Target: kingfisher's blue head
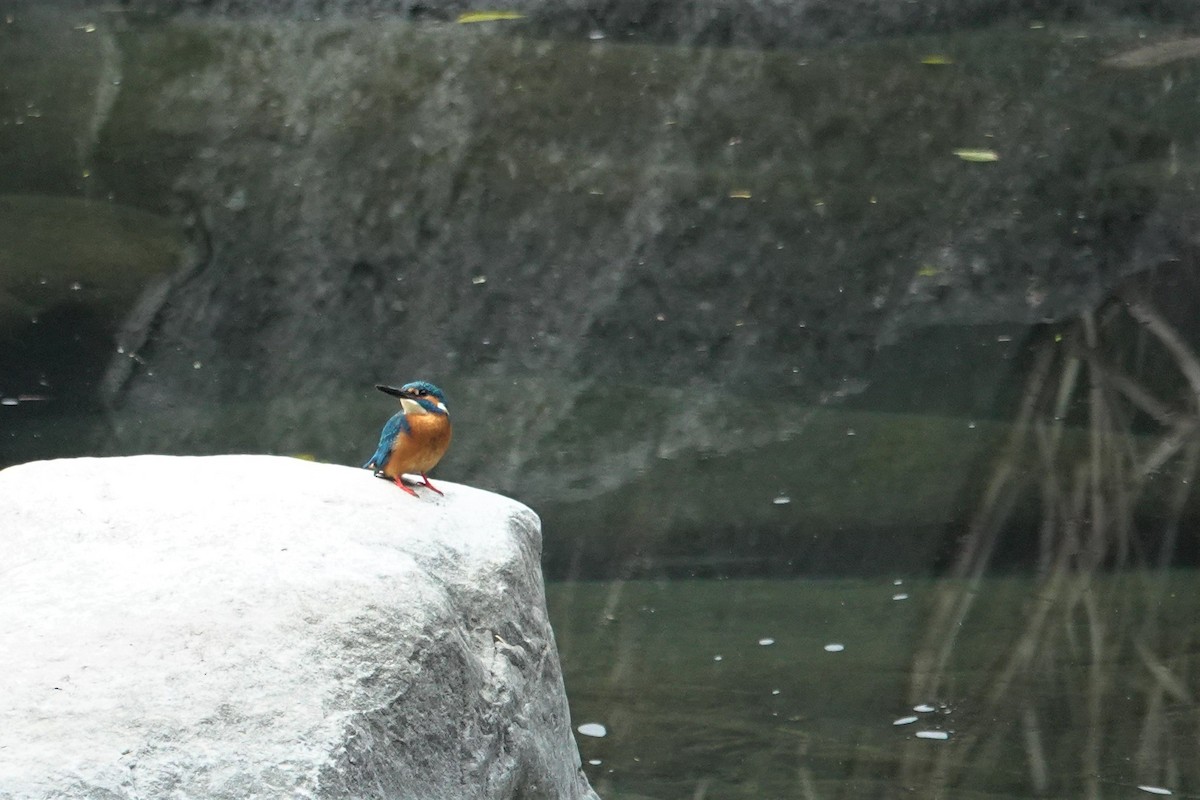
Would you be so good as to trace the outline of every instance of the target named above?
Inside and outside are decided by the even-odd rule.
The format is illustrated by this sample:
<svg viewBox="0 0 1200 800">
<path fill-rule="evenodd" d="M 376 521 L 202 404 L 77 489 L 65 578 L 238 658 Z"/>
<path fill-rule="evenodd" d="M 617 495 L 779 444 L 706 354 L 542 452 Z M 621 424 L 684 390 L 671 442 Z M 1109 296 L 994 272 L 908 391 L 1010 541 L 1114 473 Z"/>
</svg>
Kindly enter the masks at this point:
<svg viewBox="0 0 1200 800">
<path fill-rule="evenodd" d="M 421 413 L 443 414 L 449 416 L 443 392 L 436 386 L 426 381 L 413 381 L 398 388 L 385 385 L 376 385 L 377 389 L 387 394 L 400 398 L 402 407 L 406 414 Z"/>
</svg>

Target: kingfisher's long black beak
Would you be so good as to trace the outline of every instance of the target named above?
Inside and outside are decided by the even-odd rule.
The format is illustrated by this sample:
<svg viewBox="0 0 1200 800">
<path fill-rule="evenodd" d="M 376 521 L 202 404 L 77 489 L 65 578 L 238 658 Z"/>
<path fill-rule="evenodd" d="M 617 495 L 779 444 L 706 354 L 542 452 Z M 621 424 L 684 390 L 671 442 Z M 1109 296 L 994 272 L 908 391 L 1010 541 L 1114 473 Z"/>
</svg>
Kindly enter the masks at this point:
<svg viewBox="0 0 1200 800">
<path fill-rule="evenodd" d="M 405 397 L 410 396 L 403 389 L 386 385 L 377 384 L 375 388 L 383 393 L 397 397 Z"/>
</svg>

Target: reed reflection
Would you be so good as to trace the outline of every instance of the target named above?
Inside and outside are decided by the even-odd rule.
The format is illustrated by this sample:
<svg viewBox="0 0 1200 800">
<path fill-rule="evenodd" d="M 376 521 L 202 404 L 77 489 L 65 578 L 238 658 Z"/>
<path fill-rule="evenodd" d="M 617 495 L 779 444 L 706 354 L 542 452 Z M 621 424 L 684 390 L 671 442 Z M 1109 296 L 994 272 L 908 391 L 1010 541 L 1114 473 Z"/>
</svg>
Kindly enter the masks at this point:
<svg viewBox="0 0 1200 800">
<path fill-rule="evenodd" d="M 1046 334 L 1035 355 L 1012 434 L 995 464 L 947 580 L 939 583 L 923 641 L 914 658 L 908 699 L 953 698 L 963 707 L 953 745 L 931 754 L 922 742 L 908 744 L 899 782 L 939 798 L 1000 773 L 1017 776 L 1031 793 L 1100 797 L 1114 785 L 1181 790 L 1198 784 L 1195 656 L 1197 627 L 1189 598 L 1195 594 L 1195 576 L 1171 568 L 1195 544 L 1180 540 L 1195 502 L 1193 490 L 1200 444 L 1200 359 L 1178 323 L 1151 298 L 1151 287 L 1132 287 L 1108 304 Z M 1037 532 L 1019 541 L 1034 552 L 1035 576 L 1018 605 L 998 601 L 988 577 L 998 555 L 1023 529 Z M 984 653 L 964 651 L 965 632 L 987 627 Z"/>
</svg>

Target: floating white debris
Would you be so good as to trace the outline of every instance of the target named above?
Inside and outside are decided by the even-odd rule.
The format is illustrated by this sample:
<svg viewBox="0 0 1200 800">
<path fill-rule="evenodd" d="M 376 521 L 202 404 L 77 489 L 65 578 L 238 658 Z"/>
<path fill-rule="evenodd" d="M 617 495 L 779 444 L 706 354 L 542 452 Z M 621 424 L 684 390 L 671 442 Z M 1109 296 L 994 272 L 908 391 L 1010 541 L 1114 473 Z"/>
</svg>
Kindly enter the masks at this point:
<svg viewBox="0 0 1200 800">
<path fill-rule="evenodd" d="M 772 502 L 777 505 L 785 505 L 791 503 L 790 497 L 781 494 L 775 497 Z"/>
<path fill-rule="evenodd" d="M 481 285 L 486 283 L 487 279 L 485 275 L 476 275 L 471 278 L 472 285 Z"/>
<path fill-rule="evenodd" d="M 585 723 L 578 726 L 577 730 L 580 734 L 591 737 L 602 738 L 607 735 L 607 729 L 603 724 L 597 723 Z"/>
<path fill-rule="evenodd" d="M 893 581 L 893 585 L 898 586 L 899 586 L 903 584 L 903 580 L 901 579 L 897 579 Z"/>
<path fill-rule="evenodd" d="M 594 766 L 598 766 L 603 763 L 601 759 L 589 759 L 588 764 Z"/>
<path fill-rule="evenodd" d="M 781 693 L 779 689 L 775 689 L 770 693 L 773 695 L 778 695 Z"/>
<path fill-rule="evenodd" d="M 768 646 L 773 645 L 776 641 L 772 638 L 766 637 L 758 640 L 758 644 L 761 646 Z"/>
<path fill-rule="evenodd" d="M 723 656 L 718 654 L 719 655 L 714 655 L 713 660 L 715 662 L 719 662 L 723 660 Z"/>
<path fill-rule="evenodd" d="M 909 598 L 909 595 L 906 593 L 897 593 L 892 596 L 892 600 L 897 601 L 905 600 Z"/>
<path fill-rule="evenodd" d="M 844 644 L 836 643 L 832 643 L 825 645 L 823 649 L 828 652 L 842 652 L 845 648 Z"/>
<path fill-rule="evenodd" d="M 0 400 L 0 405 L 7 406 L 15 406 L 19 404 L 18 399 L 13 397 L 5 397 Z"/>
<path fill-rule="evenodd" d="M 916 716 L 907 716 L 895 720 L 892 724 L 895 726 L 901 726 L 910 724 L 917 721 L 920 718 Z"/>
<path fill-rule="evenodd" d="M 239 212 L 244 210 L 247 205 L 247 195 L 245 190 L 241 188 L 237 188 L 228 198 L 224 204 L 227 209 L 234 212 Z"/>
<path fill-rule="evenodd" d="M 922 730 L 916 732 L 915 736 L 918 738 L 937 740 L 947 740 L 950 735 L 948 732 L 935 730 Z"/>
<path fill-rule="evenodd" d="M 913 710 L 919 713 L 929 713 L 935 710 L 933 706 L 926 704 L 922 704 L 913 707 Z"/>
<path fill-rule="evenodd" d="M 1157 795 L 1171 795 L 1174 793 L 1169 789 L 1162 787 L 1147 785 L 1139 785 L 1137 788 L 1142 791 Z"/>
</svg>

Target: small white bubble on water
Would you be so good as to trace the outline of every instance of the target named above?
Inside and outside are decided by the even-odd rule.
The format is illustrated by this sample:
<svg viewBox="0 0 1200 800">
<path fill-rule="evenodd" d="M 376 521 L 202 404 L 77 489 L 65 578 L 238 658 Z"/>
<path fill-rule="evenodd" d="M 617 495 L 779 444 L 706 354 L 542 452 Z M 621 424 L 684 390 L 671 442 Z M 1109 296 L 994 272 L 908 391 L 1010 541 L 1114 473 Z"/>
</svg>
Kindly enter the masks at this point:
<svg viewBox="0 0 1200 800">
<path fill-rule="evenodd" d="M 577 726 L 577 731 L 582 735 L 599 738 L 607 736 L 607 729 L 603 724 L 597 723 L 585 723 Z"/>
<path fill-rule="evenodd" d="M 1142 791 L 1158 795 L 1172 795 L 1173 793 L 1171 790 L 1163 787 L 1148 785 L 1139 785 L 1137 788 Z"/>
<path fill-rule="evenodd" d="M 791 503 L 790 497 L 781 494 L 775 497 L 772 502 L 777 505 L 785 505 Z"/>
<path fill-rule="evenodd" d="M 906 716 L 895 720 L 892 724 L 895 726 L 901 726 L 910 724 L 917 721 L 920 718 L 916 716 Z"/>
<path fill-rule="evenodd" d="M 590 759 L 587 764 L 594 766 L 598 766 L 603 763 L 601 759 Z"/>
<path fill-rule="evenodd" d="M 836 643 L 831 643 L 825 645 L 823 649 L 828 652 L 842 652 L 845 648 L 844 644 Z"/>
<path fill-rule="evenodd" d="M 918 738 L 937 740 L 947 740 L 950 735 L 947 731 L 927 730 L 922 730 L 916 732 L 915 736 Z"/>
<path fill-rule="evenodd" d="M 722 661 L 723 660 L 723 656 L 718 654 L 713 657 L 713 661 L 718 662 Z"/>
<path fill-rule="evenodd" d="M 914 706 L 913 710 L 919 713 L 927 713 L 931 712 L 935 710 L 933 706 L 926 704 L 919 704 L 921 705 Z"/>
<path fill-rule="evenodd" d="M 909 595 L 906 593 L 897 593 L 892 596 L 892 600 L 897 601 L 905 600 L 909 598 Z"/>
<path fill-rule="evenodd" d="M 761 646 L 768 646 L 773 645 L 776 641 L 772 638 L 766 637 L 758 640 L 758 644 Z"/>
</svg>

